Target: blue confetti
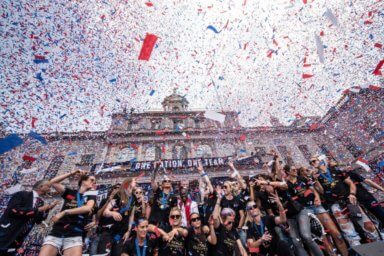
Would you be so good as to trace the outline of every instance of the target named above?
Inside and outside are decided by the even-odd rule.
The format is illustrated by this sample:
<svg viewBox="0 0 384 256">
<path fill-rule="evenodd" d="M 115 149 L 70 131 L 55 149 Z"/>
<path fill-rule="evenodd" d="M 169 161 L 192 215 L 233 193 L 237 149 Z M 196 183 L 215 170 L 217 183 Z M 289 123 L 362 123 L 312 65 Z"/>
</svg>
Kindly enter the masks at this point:
<svg viewBox="0 0 384 256">
<path fill-rule="evenodd" d="M 222 31 L 219 32 L 214 26 L 210 25 L 206 28 L 212 30 L 213 32 L 217 34 L 221 32 Z"/>
</svg>

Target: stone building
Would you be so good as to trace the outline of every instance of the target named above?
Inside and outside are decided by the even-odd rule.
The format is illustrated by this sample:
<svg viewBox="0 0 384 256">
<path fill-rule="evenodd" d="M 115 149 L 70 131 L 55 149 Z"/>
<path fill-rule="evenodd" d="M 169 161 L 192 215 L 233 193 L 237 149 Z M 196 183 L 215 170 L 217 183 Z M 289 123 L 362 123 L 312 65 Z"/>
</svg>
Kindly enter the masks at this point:
<svg viewBox="0 0 384 256">
<path fill-rule="evenodd" d="M 309 156 L 321 152 L 332 155 L 335 159 L 350 163 L 358 157 L 362 157 L 369 161 L 382 159 L 383 147 L 383 88 L 367 88 L 357 92 L 349 91 L 345 93 L 337 104 L 323 117 L 300 117 L 288 127 L 280 125 L 269 127 L 241 127 L 236 111 L 216 111 L 225 116 L 223 123 L 207 118 L 205 110 L 190 110 L 188 100 L 175 92 L 162 101 L 163 110 L 138 113 L 132 110 L 113 114 L 110 129 L 106 131 L 94 132 L 58 133 L 42 134 L 48 142 L 45 146 L 33 139 L 26 139 L 23 145 L 2 155 L 2 169 L 9 173 L 8 180 L 18 176 L 21 183 L 30 184 L 35 179 L 44 177 L 49 178 L 76 168 L 90 170 L 100 176 L 99 183 L 111 184 L 125 176 L 134 175 L 144 172 L 143 182 L 148 182 L 153 161 L 163 158 L 165 167 L 170 169 L 173 180 L 192 179 L 198 175 L 192 166 L 196 164 L 196 159 L 202 158 L 210 175 L 215 177 L 228 176 L 226 161 L 231 157 L 236 160 L 249 156 L 257 157 L 261 162 L 269 162 L 271 158 L 267 153 L 272 149 L 277 151 L 285 162 L 289 153 L 297 165 L 307 165 Z M 250 161 L 244 163 L 240 161 L 237 168 L 245 175 L 258 173 L 263 166 Z M 25 161 L 25 155 L 35 157 L 35 161 Z"/>
</svg>

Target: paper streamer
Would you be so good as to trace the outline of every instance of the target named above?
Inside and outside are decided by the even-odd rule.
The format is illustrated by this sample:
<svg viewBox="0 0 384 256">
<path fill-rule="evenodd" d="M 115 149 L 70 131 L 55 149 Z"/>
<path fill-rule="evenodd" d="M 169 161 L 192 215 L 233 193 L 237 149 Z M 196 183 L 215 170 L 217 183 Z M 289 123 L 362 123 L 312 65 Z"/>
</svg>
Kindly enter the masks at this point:
<svg viewBox="0 0 384 256">
<path fill-rule="evenodd" d="M 218 113 L 214 111 L 208 110 L 206 110 L 204 114 L 204 117 L 209 119 L 217 121 L 221 123 L 224 123 L 225 119 L 225 115 Z"/>
<path fill-rule="evenodd" d="M 151 34 L 147 34 L 145 39 L 144 40 L 139 57 L 139 60 L 144 60 L 148 61 L 151 55 L 153 48 L 155 45 L 158 37 L 155 35 Z"/>
<path fill-rule="evenodd" d="M 315 35 L 316 46 L 317 48 L 317 53 L 319 57 L 320 62 L 323 63 L 324 63 L 324 48 L 323 43 L 321 39 L 318 35 Z"/>
<path fill-rule="evenodd" d="M 210 25 L 206 28 L 211 30 L 215 33 L 218 34 L 222 31 L 218 31 L 214 26 Z"/>
<path fill-rule="evenodd" d="M 327 8 L 326 12 L 324 14 L 332 23 L 335 26 L 339 26 L 339 23 L 337 18 L 330 9 Z"/>
<path fill-rule="evenodd" d="M 377 76 L 381 76 L 382 74 L 382 72 L 380 70 L 382 67 L 384 63 L 384 60 L 381 60 L 378 64 L 373 72 L 373 74 Z"/>
<path fill-rule="evenodd" d="M 44 137 L 37 133 L 33 131 L 29 131 L 31 132 L 28 135 L 29 137 L 37 140 L 43 144 L 46 145 L 47 143 L 47 142 Z"/>
</svg>

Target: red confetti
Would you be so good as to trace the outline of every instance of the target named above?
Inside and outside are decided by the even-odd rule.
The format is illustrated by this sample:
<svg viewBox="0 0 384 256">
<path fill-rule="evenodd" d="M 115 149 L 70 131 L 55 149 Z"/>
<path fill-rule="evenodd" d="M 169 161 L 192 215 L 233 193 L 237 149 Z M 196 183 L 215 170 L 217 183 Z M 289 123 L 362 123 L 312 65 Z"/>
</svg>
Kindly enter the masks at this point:
<svg viewBox="0 0 384 256">
<path fill-rule="evenodd" d="M 91 123 L 86 119 L 82 120 L 87 124 L 89 125 Z"/>
<path fill-rule="evenodd" d="M 138 150 L 138 146 L 136 144 L 132 143 L 130 145 L 134 150 Z"/>
<path fill-rule="evenodd" d="M 303 80 L 304 79 L 310 78 L 314 76 L 313 74 L 305 74 L 305 72 L 302 76 Z"/>
<path fill-rule="evenodd" d="M 373 23 L 371 20 L 366 20 L 365 22 L 364 20 L 364 25 L 369 25 Z"/>
<path fill-rule="evenodd" d="M 382 44 L 378 43 L 375 43 L 374 47 L 381 49 L 382 49 Z"/>
<path fill-rule="evenodd" d="M 380 91 L 381 89 L 381 87 L 373 85 L 371 85 L 370 84 L 369 89 L 376 91 Z"/>
<path fill-rule="evenodd" d="M 149 7 L 152 7 L 153 5 L 153 3 L 149 2 L 144 3 Z"/>
<path fill-rule="evenodd" d="M 382 72 L 380 70 L 382 67 L 384 63 L 384 60 L 381 60 L 378 64 L 373 72 L 374 75 L 381 76 L 382 74 Z"/>
<path fill-rule="evenodd" d="M 35 59 L 44 60 L 45 60 L 45 56 L 37 55 L 35 55 Z"/>
<path fill-rule="evenodd" d="M 25 155 L 21 158 L 25 161 L 33 162 L 37 159 L 36 158 L 26 155 Z"/>
<path fill-rule="evenodd" d="M 241 140 L 239 141 L 245 141 L 246 137 L 246 135 L 244 134 L 242 134 L 239 139 Z"/>
<path fill-rule="evenodd" d="M 35 124 L 38 119 L 34 117 L 32 117 L 32 123 L 31 121 L 32 128 L 35 128 Z"/>
<path fill-rule="evenodd" d="M 144 40 L 141 51 L 139 56 L 139 60 L 144 60 L 148 61 L 151 55 L 153 48 L 154 47 L 158 37 L 156 35 L 148 34 L 147 34 L 145 39 Z"/>
</svg>

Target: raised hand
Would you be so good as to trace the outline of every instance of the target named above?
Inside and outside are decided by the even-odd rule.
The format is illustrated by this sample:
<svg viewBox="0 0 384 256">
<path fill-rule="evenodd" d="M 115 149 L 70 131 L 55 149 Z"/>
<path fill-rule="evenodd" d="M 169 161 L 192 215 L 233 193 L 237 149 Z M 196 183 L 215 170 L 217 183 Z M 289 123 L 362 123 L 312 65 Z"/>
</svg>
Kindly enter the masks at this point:
<svg viewBox="0 0 384 256">
<path fill-rule="evenodd" d="M 262 236 L 261 238 L 263 242 L 268 242 L 272 240 L 272 236 L 270 235 L 268 231 L 266 231 Z"/>
<path fill-rule="evenodd" d="M 197 169 L 199 173 L 202 173 L 204 171 L 203 166 L 201 160 L 198 160 L 198 164 Z"/>
</svg>

